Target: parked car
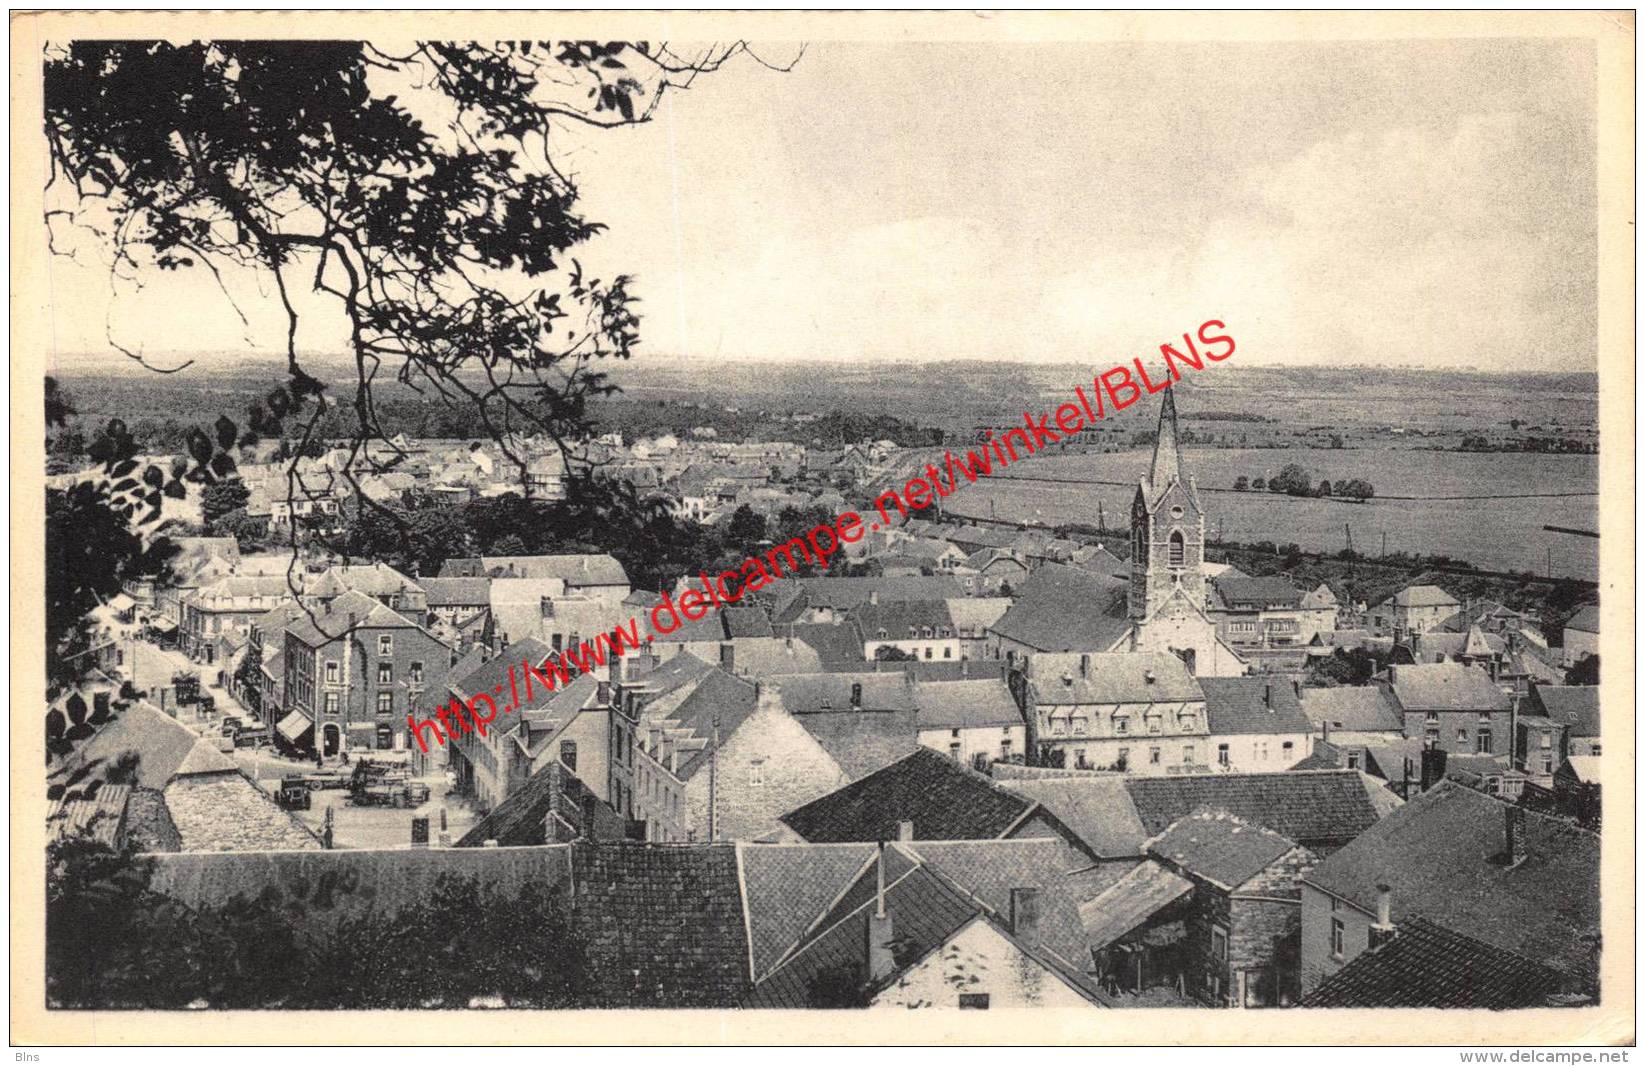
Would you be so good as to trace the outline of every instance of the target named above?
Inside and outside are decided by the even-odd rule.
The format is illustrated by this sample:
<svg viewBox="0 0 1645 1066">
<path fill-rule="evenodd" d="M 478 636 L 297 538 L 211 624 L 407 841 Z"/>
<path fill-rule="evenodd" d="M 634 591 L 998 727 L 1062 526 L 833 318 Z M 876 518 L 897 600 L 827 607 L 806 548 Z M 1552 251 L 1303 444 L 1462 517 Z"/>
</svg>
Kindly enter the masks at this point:
<svg viewBox="0 0 1645 1066">
<path fill-rule="evenodd" d="M 289 810 L 306 810 L 312 808 L 312 795 L 306 779 L 301 775 L 290 775 L 282 778 L 280 788 L 276 798 L 280 807 Z"/>
</svg>

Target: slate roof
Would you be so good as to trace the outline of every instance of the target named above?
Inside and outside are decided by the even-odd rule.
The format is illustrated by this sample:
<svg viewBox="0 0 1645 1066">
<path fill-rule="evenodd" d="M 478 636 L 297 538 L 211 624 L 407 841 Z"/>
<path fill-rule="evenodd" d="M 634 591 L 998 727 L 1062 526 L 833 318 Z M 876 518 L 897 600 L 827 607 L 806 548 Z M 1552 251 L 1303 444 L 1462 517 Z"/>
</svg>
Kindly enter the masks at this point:
<svg viewBox="0 0 1645 1066">
<path fill-rule="evenodd" d="M 732 638 L 771 637 L 775 635 L 769 618 L 764 609 L 756 606 L 725 606 L 720 612 L 724 619 L 728 636 Z"/>
<path fill-rule="evenodd" d="M 1206 698 L 1200 681 L 1191 674 L 1180 658 L 1167 652 L 1095 652 L 1082 654 L 1066 653 L 1039 653 L 1029 657 L 1028 678 L 1039 703 L 1061 705 L 1168 702 L 1198 702 Z"/>
<path fill-rule="evenodd" d="M 1461 603 L 1444 590 L 1434 585 L 1418 585 L 1407 587 L 1394 594 L 1388 602 L 1400 607 L 1424 607 L 1461 606 Z"/>
<path fill-rule="evenodd" d="M 1327 721 L 1333 730 L 1339 729 L 1363 732 L 1388 732 L 1403 733 L 1403 717 L 1379 685 L 1304 688 L 1301 695 L 1301 710 L 1314 728 Z"/>
<path fill-rule="evenodd" d="M 1570 737 L 1591 738 L 1600 736 L 1599 686 L 1538 685 L 1534 687 L 1530 706 L 1523 709 L 1529 714 L 1534 714 L 1538 705 L 1546 716 L 1565 725 Z"/>
<path fill-rule="evenodd" d="M 591 800 L 595 819 L 591 838 L 602 841 L 621 841 L 626 831 L 625 820 L 605 802 L 601 800 L 571 771 L 556 761 L 535 773 L 457 841 L 455 847 L 479 847 L 489 840 L 496 840 L 500 846 L 526 846 L 560 842 L 546 839 L 545 821 L 551 810 L 568 825 L 562 827 L 568 832 L 588 837 L 590 828 L 583 825 L 585 812 Z"/>
<path fill-rule="evenodd" d="M 1061 778 L 1013 778 L 1000 781 L 1001 786 L 1037 802 L 1072 832 L 1099 858 L 1135 857 L 1141 854 L 1143 845 L 1151 834 L 1144 828 L 1122 776 L 1116 774 Z"/>
<path fill-rule="evenodd" d="M 435 577 L 422 579 L 418 582 L 425 592 L 429 608 L 455 606 L 488 606 L 490 598 L 490 579 L 485 577 Z"/>
<path fill-rule="evenodd" d="M 857 780 L 906 756 L 918 747 L 917 732 L 920 727 L 918 713 L 911 710 L 855 712 L 849 709 L 796 715 L 795 719 L 835 761 L 850 780 Z"/>
<path fill-rule="evenodd" d="M 920 682 L 917 689 L 919 729 L 933 729 L 1003 728 L 1024 725 L 1024 718 L 1004 678 Z"/>
<path fill-rule="evenodd" d="M 906 673 L 835 672 L 783 676 L 777 683 L 782 696 L 783 707 L 791 714 L 798 715 L 823 711 L 840 711 L 850 709 L 853 688 L 860 685 L 860 708 L 865 711 L 914 711 L 918 706 L 914 683 Z"/>
<path fill-rule="evenodd" d="M 1031 800 L 996 786 L 989 778 L 929 749 L 918 748 L 905 757 L 861 779 L 782 816 L 781 820 L 808 842 L 876 841 L 895 840 L 899 821 L 912 821 L 916 840 L 986 840 L 1001 837 L 1034 809 Z"/>
<path fill-rule="evenodd" d="M 1563 821 L 1521 808 L 1526 830 L 1527 859 L 1510 867 L 1503 862 L 1509 803 L 1448 780 L 1413 799 L 1322 862 L 1304 877 L 1306 882 L 1371 914 L 1376 913 L 1378 883 L 1391 886 L 1393 917 L 1397 923 L 1417 914 L 1449 929 L 1539 961 L 1571 975 L 1591 975 L 1599 927 L 1599 837 Z"/>
<path fill-rule="evenodd" d="M 207 743 L 182 724 L 145 701 L 140 701 L 123 711 L 94 735 L 81 743 L 62 765 L 63 772 L 70 772 L 93 762 L 99 762 L 98 773 L 106 772 L 124 752 L 133 751 L 139 755 L 136 784 L 145 788 L 160 789 L 168 783 L 196 746 Z M 206 744 L 207 749 L 216 755 L 215 750 Z"/>
<path fill-rule="evenodd" d="M 862 669 L 865 661 L 860 633 L 854 626 L 822 623 L 792 623 L 781 627 L 783 634 L 790 634 L 815 649 L 824 670 L 847 669 Z"/>
<path fill-rule="evenodd" d="M 352 589 L 336 597 L 330 604 L 326 613 L 318 615 L 316 619 L 305 617 L 293 621 L 286 629 L 288 635 L 311 647 L 318 648 L 353 631 L 363 629 L 406 628 L 420 628 L 416 623 L 366 594 Z"/>
<path fill-rule="evenodd" d="M 574 587 L 613 586 L 629 586 L 629 578 L 620 562 L 608 554 L 566 554 L 560 555 L 482 557 L 446 560 L 439 575 L 443 577 L 507 576 L 525 578 L 557 578 Z"/>
<path fill-rule="evenodd" d="M 960 597 L 965 591 L 953 576 L 940 576 L 787 578 L 772 582 L 760 590 L 761 595 L 779 603 L 796 594 L 803 593 L 803 604 L 814 607 L 829 607 L 842 612 L 868 603 L 872 594 L 877 594 L 880 604 L 913 600 L 943 600 Z"/>
<path fill-rule="evenodd" d="M 1033 572 L 1016 591 L 1015 603 L 989 630 L 995 634 L 1041 652 L 1081 651 L 1104 652 L 1130 629 L 1126 595 L 1129 584 L 1124 580 L 1057 563 L 1046 563 Z"/>
<path fill-rule="evenodd" d="M 531 701 L 527 702 L 523 664 L 529 662 L 539 667 L 550 655 L 549 647 L 533 637 L 509 644 L 504 652 L 478 664 L 464 674 L 453 673 L 448 683 L 449 689 L 467 699 L 481 692 L 494 695 L 497 686 L 502 686 L 505 697 L 510 691 L 509 670 L 514 669 L 514 690 L 518 692 L 522 710 L 545 704 L 552 694 L 545 691 L 544 687 L 533 680 Z"/>
<path fill-rule="evenodd" d="M 1166 906 L 1192 891 L 1194 882 L 1180 876 L 1159 862 L 1148 860 L 1134 867 L 1105 891 L 1081 904 L 1078 911 L 1091 951 L 1099 951 L 1138 927 Z"/>
<path fill-rule="evenodd" d="M 1510 706 L 1510 697 L 1494 684 L 1482 668 L 1461 663 L 1401 664 L 1389 669 L 1388 686 L 1401 709 L 1406 712 L 1437 711 L 1507 711 Z"/>
<path fill-rule="evenodd" d="M 753 973 L 757 981 L 769 973 L 862 875 L 878 849 L 872 844 L 774 844 L 741 847 L 742 868 L 753 960 Z"/>
<path fill-rule="evenodd" d="M 1204 806 L 1224 810 L 1247 822 L 1269 829 L 1312 849 L 1347 842 L 1377 824 L 1380 814 L 1370 799 L 1362 774 L 1351 770 L 1232 774 L 1206 774 L 1154 777 L 1130 777 L 1125 780 L 1140 822 L 1150 834 L 1158 834 L 1182 817 Z"/>
<path fill-rule="evenodd" d="M 865 641 L 884 640 L 930 639 L 955 635 L 954 622 L 945 599 L 929 600 L 908 600 L 859 605 L 850 611 L 849 618 L 857 626 Z M 881 629 L 886 634 L 879 637 Z M 929 637 L 925 632 L 929 628 Z"/>
<path fill-rule="evenodd" d="M 597 986 L 594 992 L 603 1007 L 726 1007 L 736 1005 L 750 986 L 750 947 L 745 925 L 737 848 L 731 844 L 665 846 L 634 844 L 607 845 L 573 844 L 572 848 L 573 928 L 587 948 Z"/>
<path fill-rule="evenodd" d="M 1008 597 L 983 596 L 947 600 L 950 614 L 958 633 L 981 637 L 995 624 L 1012 605 L 1012 599 Z"/>
<path fill-rule="evenodd" d="M 667 719 L 677 727 L 687 729 L 694 735 L 710 742 L 698 751 L 681 753 L 677 774 L 681 780 L 689 779 L 701 768 L 708 765 L 717 714 L 719 736 L 723 744 L 758 706 L 758 696 L 754 684 L 732 676 L 717 668 L 713 668 L 703 674 L 689 694 L 667 714 Z"/>
<path fill-rule="evenodd" d="M 1595 634 L 1599 633 L 1600 614 L 1598 604 L 1588 604 L 1579 609 L 1564 625 L 1564 629 Z"/>
<path fill-rule="evenodd" d="M 823 671 L 823 663 L 816 650 L 804 641 L 767 635 L 735 638 L 731 642 L 733 648 L 735 673 L 753 678 L 773 677 L 804 673 L 817 673 Z"/>
<path fill-rule="evenodd" d="M 1286 733 L 1310 733 L 1313 727 L 1305 715 L 1292 685 L 1286 679 L 1248 676 L 1197 679 L 1205 696 L 1206 714 L 1210 733 L 1214 735 Z"/>
<path fill-rule="evenodd" d="M 1299 1006 L 1346 1008 L 1433 1008 L 1498 1010 L 1548 1006 L 1548 997 L 1561 991 L 1562 974 L 1531 959 L 1447 929 L 1417 916 L 1398 923 L 1394 939 L 1364 952 L 1305 997 Z"/>
<path fill-rule="evenodd" d="M 1232 892 L 1298 846 L 1294 842 L 1270 830 L 1247 823 L 1223 811 L 1205 808 L 1186 816 L 1146 844 L 1149 854 Z"/>
</svg>

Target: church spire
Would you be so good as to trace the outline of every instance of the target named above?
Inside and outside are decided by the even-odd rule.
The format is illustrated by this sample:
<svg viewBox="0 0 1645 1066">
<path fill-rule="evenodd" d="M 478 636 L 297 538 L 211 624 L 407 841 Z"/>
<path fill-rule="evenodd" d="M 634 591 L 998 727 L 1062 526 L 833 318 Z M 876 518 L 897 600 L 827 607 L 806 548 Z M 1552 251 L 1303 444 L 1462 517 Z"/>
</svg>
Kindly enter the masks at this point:
<svg viewBox="0 0 1645 1066">
<path fill-rule="evenodd" d="M 1174 388 L 1167 388 L 1164 393 L 1160 414 L 1155 447 L 1150 473 L 1150 482 L 1154 492 L 1161 492 L 1170 482 L 1181 480 L 1181 469 Z"/>
</svg>

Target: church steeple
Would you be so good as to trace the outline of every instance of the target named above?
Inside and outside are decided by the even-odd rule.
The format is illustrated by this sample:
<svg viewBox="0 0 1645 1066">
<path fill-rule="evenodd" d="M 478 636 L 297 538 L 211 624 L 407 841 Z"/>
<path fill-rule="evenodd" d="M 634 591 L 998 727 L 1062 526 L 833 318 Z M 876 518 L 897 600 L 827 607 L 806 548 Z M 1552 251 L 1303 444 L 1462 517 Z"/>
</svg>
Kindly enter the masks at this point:
<svg viewBox="0 0 1645 1066">
<path fill-rule="evenodd" d="M 1174 400 L 1174 389 L 1167 387 L 1161 406 L 1154 453 L 1149 478 L 1152 490 L 1157 494 L 1164 491 L 1171 482 L 1182 480 L 1176 408 Z"/>
</svg>

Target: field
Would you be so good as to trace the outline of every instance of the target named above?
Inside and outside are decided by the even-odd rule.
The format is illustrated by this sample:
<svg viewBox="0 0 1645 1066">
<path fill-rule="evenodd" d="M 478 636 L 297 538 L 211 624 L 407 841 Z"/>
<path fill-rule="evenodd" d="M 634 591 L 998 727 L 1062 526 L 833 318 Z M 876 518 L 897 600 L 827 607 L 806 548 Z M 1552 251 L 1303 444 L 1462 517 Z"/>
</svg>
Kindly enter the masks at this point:
<svg viewBox="0 0 1645 1066">
<path fill-rule="evenodd" d="M 1184 454 L 1185 465 L 1201 489 L 1209 536 L 1238 541 L 1294 542 L 1308 550 L 1339 550 L 1346 545 L 1344 524 L 1352 531 L 1354 547 L 1363 552 L 1389 551 L 1447 555 L 1490 569 L 1544 572 L 1551 551 L 1553 575 L 1597 580 L 1597 540 L 1543 531 L 1544 523 L 1591 530 L 1597 528 L 1597 496 L 1454 500 L 1373 500 L 1365 504 L 1230 491 L 1236 476 L 1269 477 L 1290 461 L 1301 464 L 1314 479 L 1364 478 L 1374 484 L 1379 495 L 1430 497 L 1597 491 L 1597 456 L 1437 452 L 1402 449 L 1326 450 L 1188 450 Z M 1121 452 L 1084 455 L 1048 455 L 1025 461 L 1001 476 L 964 487 L 948 503 L 951 515 L 1062 523 L 1097 521 L 1099 501 L 1109 528 L 1125 525 L 1136 478 L 1146 472 L 1150 454 L 1145 448 Z M 1054 484 L 1039 480 L 1010 480 L 1014 473 L 1023 478 L 1115 482 L 1122 484 Z"/>
</svg>

